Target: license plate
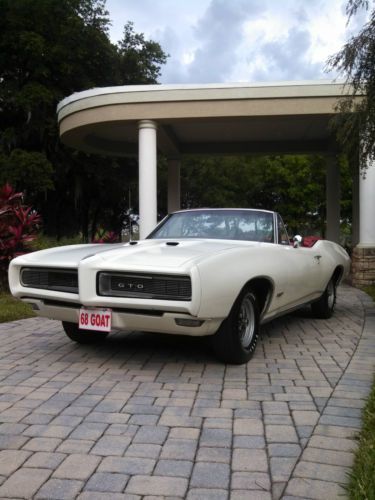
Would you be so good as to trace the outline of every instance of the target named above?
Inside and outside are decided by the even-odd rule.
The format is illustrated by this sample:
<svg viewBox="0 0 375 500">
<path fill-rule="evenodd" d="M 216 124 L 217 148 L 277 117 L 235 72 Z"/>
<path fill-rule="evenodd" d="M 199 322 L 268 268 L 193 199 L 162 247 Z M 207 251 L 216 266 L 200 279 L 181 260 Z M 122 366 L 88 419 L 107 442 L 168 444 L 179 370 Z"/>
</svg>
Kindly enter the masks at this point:
<svg viewBox="0 0 375 500">
<path fill-rule="evenodd" d="M 84 307 L 80 309 L 79 316 L 79 321 L 78 325 L 80 329 L 100 331 L 107 332 L 111 332 L 111 325 L 112 313 L 111 309 L 93 308 L 84 308 Z"/>
</svg>

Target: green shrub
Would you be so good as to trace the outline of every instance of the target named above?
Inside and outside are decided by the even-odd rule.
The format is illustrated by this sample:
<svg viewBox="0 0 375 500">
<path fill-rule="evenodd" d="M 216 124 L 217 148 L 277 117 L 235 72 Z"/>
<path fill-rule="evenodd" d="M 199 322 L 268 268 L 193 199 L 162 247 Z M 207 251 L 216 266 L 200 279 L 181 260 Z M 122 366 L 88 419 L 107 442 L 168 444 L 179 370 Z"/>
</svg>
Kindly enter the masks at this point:
<svg viewBox="0 0 375 500">
<path fill-rule="evenodd" d="M 58 240 L 56 238 L 44 235 L 43 233 L 39 233 L 31 244 L 30 246 L 32 251 L 42 250 L 55 247 L 76 244 L 82 244 L 82 239 L 81 235 L 77 235 L 73 237 L 64 237 Z"/>
</svg>

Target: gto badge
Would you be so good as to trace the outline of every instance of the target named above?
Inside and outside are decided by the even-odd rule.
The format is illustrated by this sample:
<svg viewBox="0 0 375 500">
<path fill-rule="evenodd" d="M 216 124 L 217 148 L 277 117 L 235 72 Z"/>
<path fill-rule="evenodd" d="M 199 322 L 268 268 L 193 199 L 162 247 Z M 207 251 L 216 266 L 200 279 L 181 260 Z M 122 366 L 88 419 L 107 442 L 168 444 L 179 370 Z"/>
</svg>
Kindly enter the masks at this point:
<svg viewBox="0 0 375 500">
<path fill-rule="evenodd" d="M 120 282 L 117 284 L 118 288 L 126 288 L 131 290 L 137 288 L 135 289 L 142 290 L 144 287 L 144 285 L 140 283 L 134 283 L 130 282 L 126 283 L 122 282 Z"/>
</svg>

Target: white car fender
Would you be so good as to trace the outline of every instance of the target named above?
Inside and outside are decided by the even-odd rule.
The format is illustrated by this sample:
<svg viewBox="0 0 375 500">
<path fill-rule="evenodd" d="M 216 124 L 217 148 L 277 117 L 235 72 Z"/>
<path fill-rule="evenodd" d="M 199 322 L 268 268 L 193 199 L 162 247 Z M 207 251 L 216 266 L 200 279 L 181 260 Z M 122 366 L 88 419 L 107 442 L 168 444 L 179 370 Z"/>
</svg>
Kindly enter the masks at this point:
<svg viewBox="0 0 375 500">
<path fill-rule="evenodd" d="M 258 277 L 265 278 L 269 281 L 271 286 L 274 281 L 270 276 L 277 277 L 277 289 L 283 289 L 287 283 L 287 271 L 280 269 L 275 260 L 269 260 L 265 263 L 264 253 L 272 253 L 274 245 L 261 243 L 253 247 L 235 248 L 231 250 L 231 258 L 228 264 L 228 251 L 225 256 L 220 255 L 214 256 L 198 264 L 201 283 L 201 291 L 202 297 L 198 316 L 202 318 L 206 317 L 223 318 L 227 317 L 236 299 L 243 288 L 250 280 Z"/>
</svg>

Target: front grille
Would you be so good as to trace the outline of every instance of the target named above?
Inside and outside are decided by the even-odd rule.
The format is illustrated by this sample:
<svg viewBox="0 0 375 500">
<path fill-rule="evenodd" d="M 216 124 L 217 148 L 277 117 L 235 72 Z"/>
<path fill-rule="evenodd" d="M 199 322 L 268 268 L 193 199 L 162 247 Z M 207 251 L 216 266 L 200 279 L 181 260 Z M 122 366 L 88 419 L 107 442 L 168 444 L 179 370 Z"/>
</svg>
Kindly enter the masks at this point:
<svg viewBox="0 0 375 500">
<path fill-rule="evenodd" d="M 31 268 L 21 268 L 21 284 L 26 287 L 36 288 L 50 290 L 61 291 L 71 293 L 78 293 L 78 274 L 77 270 L 71 269 L 64 269 L 44 268 L 35 267 Z"/>
<path fill-rule="evenodd" d="M 189 276 L 179 275 L 140 274 L 136 273 L 121 273 L 101 272 L 98 276 L 98 294 L 104 296 L 157 299 L 187 301 L 191 301 L 191 280 Z"/>
</svg>

